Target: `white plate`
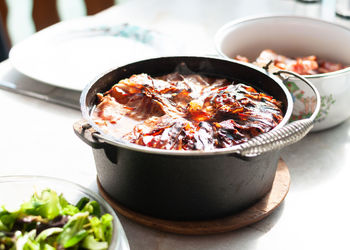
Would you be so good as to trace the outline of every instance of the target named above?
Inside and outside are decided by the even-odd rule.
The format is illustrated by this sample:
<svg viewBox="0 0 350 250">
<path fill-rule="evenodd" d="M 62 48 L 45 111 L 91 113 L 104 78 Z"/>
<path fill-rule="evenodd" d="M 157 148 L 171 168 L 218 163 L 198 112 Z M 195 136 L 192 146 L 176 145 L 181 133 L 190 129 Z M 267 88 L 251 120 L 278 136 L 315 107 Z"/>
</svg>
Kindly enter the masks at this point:
<svg viewBox="0 0 350 250">
<path fill-rule="evenodd" d="M 32 78 L 49 84 L 65 88 L 77 90 L 81 90 L 92 80 L 98 75 L 110 69 L 135 61 L 143 59 L 161 56 L 176 55 L 180 54 L 180 48 L 179 44 L 175 44 L 172 39 L 160 33 L 129 24 L 120 24 L 112 25 L 106 24 L 92 17 L 85 17 L 83 18 L 60 22 L 33 35 L 27 39 L 19 43 L 12 48 L 9 55 L 10 60 L 15 69 Z"/>
</svg>

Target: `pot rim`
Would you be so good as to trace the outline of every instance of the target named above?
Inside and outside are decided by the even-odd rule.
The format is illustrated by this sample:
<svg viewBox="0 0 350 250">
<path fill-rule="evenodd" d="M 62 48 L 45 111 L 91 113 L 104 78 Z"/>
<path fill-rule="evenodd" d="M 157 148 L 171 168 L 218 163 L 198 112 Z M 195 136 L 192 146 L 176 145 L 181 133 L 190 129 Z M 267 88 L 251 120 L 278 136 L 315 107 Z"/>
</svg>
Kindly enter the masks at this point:
<svg viewBox="0 0 350 250">
<path fill-rule="evenodd" d="M 215 48 L 219 55 L 226 59 L 232 60 L 236 62 L 240 62 L 239 61 L 229 57 L 224 53 L 222 52 L 221 47 L 222 38 L 227 34 L 226 30 L 230 29 L 231 27 L 235 26 L 252 21 L 267 19 L 302 19 L 318 23 L 334 26 L 338 28 L 343 29 L 347 32 L 350 32 L 350 28 L 344 26 L 339 24 L 324 20 L 310 17 L 295 15 L 253 15 L 253 16 L 236 19 L 225 24 L 217 31 L 214 38 Z M 331 72 L 319 74 L 309 75 L 300 75 L 307 79 L 316 79 L 329 77 L 336 76 L 350 72 L 350 66 L 343 69 Z"/>
<path fill-rule="evenodd" d="M 86 98 L 89 91 L 98 80 L 115 70 L 123 68 L 135 63 L 158 60 L 161 59 L 172 59 L 176 58 L 185 60 L 189 58 L 206 60 L 208 59 L 228 62 L 243 65 L 246 67 L 252 68 L 264 74 L 275 82 L 282 90 L 286 96 L 287 102 L 287 109 L 281 122 L 275 127 L 270 132 L 282 127 L 287 124 L 291 116 L 293 108 L 293 100 L 291 94 L 283 83 L 281 79 L 269 73 L 257 66 L 248 63 L 233 61 L 235 60 L 228 60 L 224 58 L 220 58 L 207 56 L 168 56 L 166 57 L 160 57 L 152 58 L 135 62 L 110 69 L 94 78 L 83 90 L 80 97 L 81 112 L 84 119 L 101 135 L 106 138 L 106 143 L 122 148 L 145 153 L 165 155 L 182 156 L 204 156 L 228 154 L 236 154 L 237 150 L 240 149 L 240 143 L 231 147 L 205 151 L 201 150 L 170 150 L 153 148 L 132 143 L 114 137 L 103 132 L 91 118 L 90 113 L 91 109 L 86 104 Z"/>
</svg>

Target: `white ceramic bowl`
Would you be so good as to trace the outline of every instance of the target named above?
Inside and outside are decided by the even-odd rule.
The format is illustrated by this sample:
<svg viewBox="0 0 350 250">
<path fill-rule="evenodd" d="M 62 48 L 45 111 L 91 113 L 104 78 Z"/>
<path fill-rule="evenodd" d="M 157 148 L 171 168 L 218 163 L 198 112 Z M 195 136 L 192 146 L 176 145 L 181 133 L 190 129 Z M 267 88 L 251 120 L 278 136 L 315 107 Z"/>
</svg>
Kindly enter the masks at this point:
<svg viewBox="0 0 350 250">
<path fill-rule="evenodd" d="M 80 185 L 64 180 L 51 177 L 35 176 L 2 176 L 0 179 L 0 206 L 4 205 L 6 209 L 17 210 L 22 203 L 29 200 L 32 195 L 35 191 L 42 190 L 46 188 L 49 188 L 64 196 L 69 203 L 76 204 L 82 197 L 86 197 L 92 200 L 97 201 L 100 205 L 102 213 L 110 213 L 113 217 L 113 234 L 109 249 L 112 250 L 130 250 L 129 245 L 122 226 L 116 214 L 109 204 L 99 195 Z"/>
<path fill-rule="evenodd" d="M 338 62 L 350 66 L 350 29 L 339 25 L 321 20 L 311 18 L 295 16 L 263 16 L 237 20 L 224 25 L 217 33 L 215 37 L 216 48 L 219 54 L 226 58 L 231 59 L 237 55 L 246 56 L 250 61 L 254 61 L 263 49 L 271 49 L 280 54 L 292 57 L 315 55 L 320 58 L 334 62 Z M 313 131 L 325 129 L 332 127 L 344 121 L 350 117 L 350 67 L 337 71 L 323 74 L 311 75 L 303 75 L 317 87 L 322 99 L 321 110 L 316 121 Z M 306 91 L 301 83 L 295 78 L 290 78 L 287 85 L 293 96 L 295 103 L 293 113 L 294 119 L 308 116 L 314 107 L 315 101 Z"/>
</svg>

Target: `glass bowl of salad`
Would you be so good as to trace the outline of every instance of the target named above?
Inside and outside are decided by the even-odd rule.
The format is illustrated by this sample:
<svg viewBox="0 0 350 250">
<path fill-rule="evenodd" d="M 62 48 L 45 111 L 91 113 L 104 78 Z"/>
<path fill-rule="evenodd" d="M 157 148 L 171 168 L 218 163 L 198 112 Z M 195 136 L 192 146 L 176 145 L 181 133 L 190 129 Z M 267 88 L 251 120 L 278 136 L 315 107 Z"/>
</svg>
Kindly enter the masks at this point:
<svg viewBox="0 0 350 250">
<path fill-rule="evenodd" d="M 35 176 L 4 176 L 0 178 L 0 249 L 43 249 L 47 250 L 56 249 L 107 249 L 130 250 L 129 245 L 122 226 L 115 212 L 110 206 L 102 197 L 86 188 L 77 184 L 64 180 L 51 177 Z"/>
</svg>

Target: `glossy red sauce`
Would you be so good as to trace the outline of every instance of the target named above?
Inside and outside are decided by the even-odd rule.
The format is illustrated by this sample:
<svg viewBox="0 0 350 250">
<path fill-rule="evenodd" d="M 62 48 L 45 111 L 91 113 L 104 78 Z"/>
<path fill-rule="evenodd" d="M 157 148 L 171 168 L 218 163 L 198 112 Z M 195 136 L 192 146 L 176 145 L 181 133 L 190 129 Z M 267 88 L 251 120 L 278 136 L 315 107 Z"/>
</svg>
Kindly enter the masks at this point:
<svg viewBox="0 0 350 250">
<path fill-rule="evenodd" d="M 266 49 L 261 52 L 257 59 L 253 63 L 259 66 L 264 66 L 272 60 L 272 65 L 279 69 L 291 71 L 303 75 L 310 75 L 326 73 L 335 71 L 340 70 L 346 68 L 346 67 L 339 63 L 335 63 L 323 60 L 320 59 L 313 55 L 305 57 L 301 57 L 291 58 L 278 54 L 270 49 Z M 248 58 L 238 55 L 234 59 L 245 62 L 249 62 Z"/>
<path fill-rule="evenodd" d="M 236 84 L 224 79 L 218 79 L 210 78 L 199 75 L 182 75 L 177 72 L 160 77 L 153 78 L 146 74 L 134 75 L 117 83 L 107 92 L 98 94 L 98 103 L 93 111 L 92 117 L 96 123 L 104 132 L 132 143 L 154 148 L 176 150 L 209 150 L 217 148 L 226 148 L 246 141 L 253 137 L 271 130 L 284 118 L 281 109 L 281 103 L 265 93 L 256 91 L 253 87 L 240 83 Z"/>
</svg>

